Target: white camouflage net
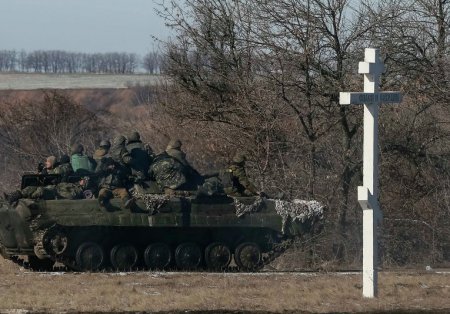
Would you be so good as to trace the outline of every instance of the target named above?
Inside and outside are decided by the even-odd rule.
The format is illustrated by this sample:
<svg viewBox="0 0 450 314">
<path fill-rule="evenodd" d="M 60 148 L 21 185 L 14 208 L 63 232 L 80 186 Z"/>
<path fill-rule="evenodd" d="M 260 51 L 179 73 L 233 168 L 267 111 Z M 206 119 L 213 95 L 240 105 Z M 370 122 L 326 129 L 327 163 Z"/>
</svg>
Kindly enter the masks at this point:
<svg viewBox="0 0 450 314">
<path fill-rule="evenodd" d="M 132 194 L 136 199 L 141 199 L 144 203 L 146 207 L 146 210 L 150 212 L 150 213 L 154 213 L 158 210 L 165 204 L 168 202 L 170 197 L 168 195 L 160 194 L 152 194 L 142 193 L 135 190 Z"/>
<path fill-rule="evenodd" d="M 264 206 L 264 202 L 262 197 L 257 196 L 252 204 L 247 205 L 241 202 L 236 198 L 234 196 L 234 204 L 236 212 L 236 217 L 241 217 L 247 213 L 259 212 L 258 211 Z"/>
<path fill-rule="evenodd" d="M 278 214 L 285 220 L 290 217 L 294 221 L 304 222 L 309 219 L 315 217 L 322 217 L 324 210 L 324 206 L 317 201 L 314 200 L 310 201 L 295 199 L 292 201 L 286 201 L 275 199 L 271 199 L 271 201 L 275 202 L 275 209 Z M 247 213 L 251 213 L 258 212 L 264 205 L 264 199 L 258 196 L 255 199 L 253 203 L 248 205 L 243 203 L 237 198 L 233 198 L 237 216 L 240 217 Z"/>
<path fill-rule="evenodd" d="M 314 200 L 310 201 L 295 199 L 292 202 L 288 201 L 279 200 L 275 200 L 275 209 L 278 214 L 282 217 L 283 224 L 282 231 L 284 234 L 286 225 L 290 217 L 293 222 L 299 222 L 303 223 L 306 221 L 316 217 L 322 219 L 324 211 L 324 206 L 317 201 Z"/>
<path fill-rule="evenodd" d="M 324 206 L 317 201 L 309 201 L 296 199 L 291 202 L 280 200 L 275 200 L 275 209 L 278 214 L 285 220 L 289 217 L 294 221 L 304 222 L 309 219 L 315 217 L 321 217 L 323 214 Z"/>
</svg>

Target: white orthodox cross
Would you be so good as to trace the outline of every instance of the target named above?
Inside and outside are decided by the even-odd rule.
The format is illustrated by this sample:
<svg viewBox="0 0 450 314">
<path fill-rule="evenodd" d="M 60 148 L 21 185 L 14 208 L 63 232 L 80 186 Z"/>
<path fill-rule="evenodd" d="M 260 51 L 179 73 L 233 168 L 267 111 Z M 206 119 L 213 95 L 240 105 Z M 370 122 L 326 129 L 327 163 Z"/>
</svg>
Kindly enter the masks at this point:
<svg viewBox="0 0 450 314">
<path fill-rule="evenodd" d="M 402 95 L 398 92 L 379 92 L 380 77 L 384 70 L 384 66 L 380 59 L 379 53 L 379 49 L 365 48 L 365 61 L 359 63 L 358 73 L 364 74 L 364 93 L 340 92 L 340 105 L 360 104 L 364 104 L 364 128 L 363 151 L 363 186 L 358 186 L 358 200 L 363 210 L 363 296 L 369 298 L 377 297 L 378 275 L 378 249 L 377 230 L 378 224 L 381 219 L 381 212 L 379 204 L 378 177 L 378 117 L 379 105 L 382 103 L 399 103 L 402 99 Z"/>
</svg>

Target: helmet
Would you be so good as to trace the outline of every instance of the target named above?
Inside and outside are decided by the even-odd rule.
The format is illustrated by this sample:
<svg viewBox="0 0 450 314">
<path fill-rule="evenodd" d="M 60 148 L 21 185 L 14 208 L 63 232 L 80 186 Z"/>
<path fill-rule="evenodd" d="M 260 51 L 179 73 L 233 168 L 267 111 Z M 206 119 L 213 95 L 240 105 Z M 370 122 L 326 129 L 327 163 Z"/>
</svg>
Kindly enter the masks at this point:
<svg viewBox="0 0 450 314">
<path fill-rule="evenodd" d="M 168 149 L 180 149 L 182 145 L 182 142 L 180 140 L 176 139 L 177 140 L 171 140 L 168 145 L 167 148 Z"/>
<path fill-rule="evenodd" d="M 134 131 L 130 133 L 127 137 L 128 142 L 135 142 L 140 140 L 140 134 L 136 131 Z"/>
<path fill-rule="evenodd" d="M 110 141 L 108 140 L 102 140 L 99 145 L 101 147 L 108 147 L 108 149 L 111 145 Z"/>
<path fill-rule="evenodd" d="M 237 164 L 240 164 L 245 162 L 246 160 L 246 156 L 242 153 L 238 152 L 238 154 L 237 152 L 233 158 L 233 162 Z"/>
<path fill-rule="evenodd" d="M 124 144 L 126 140 L 126 138 L 124 136 L 120 135 L 118 136 L 116 136 L 113 140 L 113 144 L 116 145 Z"/>
<path fill-rule="evenodd" d="M 78 143 L 74 143 L 71 147 L 70 151 L 72 155 L 75 154 L 82 154 L 84 150 L 84 148 L 82 144 Z"/>
</svg>

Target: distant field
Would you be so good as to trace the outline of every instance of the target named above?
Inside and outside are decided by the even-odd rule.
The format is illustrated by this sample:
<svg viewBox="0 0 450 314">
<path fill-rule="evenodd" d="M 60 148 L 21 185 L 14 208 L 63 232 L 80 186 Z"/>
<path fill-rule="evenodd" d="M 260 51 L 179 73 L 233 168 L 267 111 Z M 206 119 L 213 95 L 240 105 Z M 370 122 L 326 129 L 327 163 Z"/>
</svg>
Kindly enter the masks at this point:
<svg viewBox="0 0 450 314">
<path fill-rule="evenodd" d="M 48 89 L 106 89 L 113 88 L 117 89 L 126 88 L 130 86 L 139 84 L 141 85 L 156 84 L 163 76 L 142 74 L 134 75 L 118 75 L 96 74 L 0 74 L 0 90 L 25 90 Z"/>
<path fill-rule="evenodd" d="M 361 274 L 357 273 L 340 274 L 332 273 L 205 273 L 142 272 L 134 273 L 32 273 L 0 258 L 0 313 L 22 313 L 27 311 L 50 312 L 122 312 L 126 311 L 141 312 L 169 312 L 174 313 L 202 311 L 216 311 L 220 313 L 235 311 L 281 312 L 310 313 L 399 313 L 450 313 L 450 272 L 384 272 L 380 273 L 379 299 L 362 299 Z"/>
</svg>

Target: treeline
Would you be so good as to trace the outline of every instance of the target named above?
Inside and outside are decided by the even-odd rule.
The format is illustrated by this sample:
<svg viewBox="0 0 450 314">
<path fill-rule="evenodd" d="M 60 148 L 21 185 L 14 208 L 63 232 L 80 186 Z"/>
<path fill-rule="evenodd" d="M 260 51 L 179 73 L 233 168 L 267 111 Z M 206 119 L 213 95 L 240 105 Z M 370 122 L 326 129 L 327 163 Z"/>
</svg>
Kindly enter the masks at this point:
<svg viewBox="0 0 450 314">
<path fill-rule="evenodd" d="M 162 59 L 160 54 L 156 52 L 150 52 L 142 57 L 134 53 L 117 52 L 105 53 L 89 53 L 69 52 L 61 50 L 39 50 L 30 52 L 11 50 L 0 50 L 0 72 L 48 73 L 86 73 L 109 74 L 131 74 L 144 71 L 151 74 L 161 73 L 162 69 Z"/>
</svg>

